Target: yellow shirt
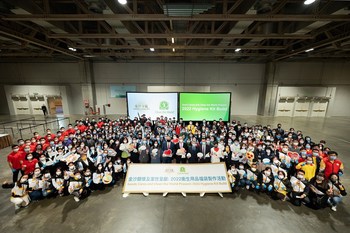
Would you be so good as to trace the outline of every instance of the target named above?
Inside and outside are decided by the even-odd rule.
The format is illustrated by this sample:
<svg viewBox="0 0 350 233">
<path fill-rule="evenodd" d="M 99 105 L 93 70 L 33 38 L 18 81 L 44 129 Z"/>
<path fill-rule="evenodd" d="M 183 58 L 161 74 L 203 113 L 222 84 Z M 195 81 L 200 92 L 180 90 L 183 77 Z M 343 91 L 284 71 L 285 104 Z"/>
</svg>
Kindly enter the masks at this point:
<svg viewBox="0 0 350 233">
<path fill-rule="evenodd" d="M 303 170 L 305 173 L 305 179 L 309 181 L 315 176 L 317 166 L 314 164 L 308 164 L 304 162 L 302 162 L 297 165 L 296 164 L 296 169 L 301 170 Z"/>
</svg>

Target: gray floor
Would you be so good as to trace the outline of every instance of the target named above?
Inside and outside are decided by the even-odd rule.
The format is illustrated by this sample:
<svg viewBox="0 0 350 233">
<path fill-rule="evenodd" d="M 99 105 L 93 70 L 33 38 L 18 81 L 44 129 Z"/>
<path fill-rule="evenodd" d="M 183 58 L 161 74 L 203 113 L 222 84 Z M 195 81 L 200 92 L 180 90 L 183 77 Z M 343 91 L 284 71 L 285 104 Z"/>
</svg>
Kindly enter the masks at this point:
<svg viewBox="0 0 350 233">
<path fill-rule="evenodd" d="M 221 232 L 263 232 L 267 233 L 274 232 L 349 232 L 350 227 L 350 197 L 346 197 L 336 213 L 328 209 L 315 211 L 305 207 L 294 207 L 290 203 L 270 200 L 267 196 L 254 194 L 248 191 L 242 191 L 237 194 L 225 194 L 223 199 L 216 195 L 209 195 L 202 198 L 195 195 L 188 195 L 186 199 L 179 195 L 172 194 L 165 198 L 160 195 L 151 195 L 147 198 L 140 195 L 131 195 L 127 198 L 122 198 L 121 190 L 122 184 L 115 188 L 93 193 L 89 198 L 79 203 L 74 202 L 73 197 L 67 197 L 45 200 L 35 203 L 15 214 L 13 205 L 9 201 L 9 190 L 0 189 L 0 232 L 43 232 L 47 233 L 62 232 L 137 232 L 148 233 L 167 232 L 171 233 L 184 232 L 198 232 L 203 233 Z M 349 126 L 350 118 L 337 117 L 327 118 L 301 118 L 245 116 L 237 116 L 233 118 L 249 124 L 261 123 L 274 125 L 281 122 L 284 128 L 294 127 L 303 131 L 305 135 L 309 135 L 316 141 L 323 139 L 327 140 L 327 145 L 338 152 L 341 160 L 345 163 L 345 175 L 341 178 L 350 193 L 350 169 L 348 169 L 350 162 L 349 152 L 350 142 Z M 10 149 L 8 148 L 0 151 L 0 181 L 10 180 L 11 173 L 6 163 L 6 156 Z M 8 116 L 2 116 L 0 121 L 12 118 Z M 71 121 L 81 116 L 72 116 Z M 27 135 L 31 134 L 28 130 Z"/>
</svg>

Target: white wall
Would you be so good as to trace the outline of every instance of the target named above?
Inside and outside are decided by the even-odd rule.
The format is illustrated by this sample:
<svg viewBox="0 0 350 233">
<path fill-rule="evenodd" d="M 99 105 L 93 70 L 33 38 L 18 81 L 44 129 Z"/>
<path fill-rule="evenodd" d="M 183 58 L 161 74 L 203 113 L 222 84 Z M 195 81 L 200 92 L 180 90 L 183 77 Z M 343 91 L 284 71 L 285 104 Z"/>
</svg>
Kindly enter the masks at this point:
<svg viewBox="0 0 350 233">
<path fill-rule="evenodd" d="M 278 87 L 296 87 L 296 91 L 302 92 L 301 87 L 326 87 L 337 88 L 332 98 L 334 103 L 329 106 L 329 116 L 350 116 L 350 108 L 344 107 L 348 102 L 350 90 L 350 62 L 344 61 L 337 62 L 282 62 L 274 64 L 276 68 L 273 74 L 269 74 L 269 80 L 265 80 L 265 64 L 243 64 L 217 63 L 175 63 L 131 63 L 97 62 L 92 63 L 93 75 L 88 75 L 89 71 L 87 63 L 81 62 L 51 63 L 37 63 L 33 62 L 23 63 L 0 63 L 0 85 L 26 85 L 49 86 L 66 86 L 66 96 L 69 114 L 84 114 L 84 108 L 83 99 L 91 100 L 96 94 L 96 103 L 101 106 L 109 102 L 113 106 L 107 109 L 107 114 L 126 114 L 126 106 L 125 99 L 109 98 L 109 85 L 135 85 L 137 91 L 146 92 L 150 86 L 174 86 L 185 87 L 189 90 L 201 87 L 209 87 L 211 91 L 232 92 L 232 115 L 256 115 L 263 88 L 268 83 L 273 88 L 266 93 L 266 106 L 270 106 L 268 112 L 273 113 L 277 95 Z M 4 101 L 0 102 L 0 107 L 5 110 L 0 112 L 6 114 L 8 107 Z M 94 86 L 97 94 L 93 93 Z M 5 91 L 0 88 L 0 92 Z M 0 96 L 5 96 L 2 92 Z"/>
<path fill-rule="evenodd" d="M 257 115 L 259 89 L 264 73 L 264 64 L 258 64 L 198 63 L 106 63 L 94 63 L 94 74 L 96 85 L 96 93 L 97 105 L 101 106 L 106 103 L 111 103 L 111 108 L 107 108 L 107 114 L 126 114 L 126 106 L 125 99 L 109 98 L 109 84 L 129 84 L 136 85 L 138 91 L 193 91 L 232 92 L 232 105 L 231 114 L 240 115 Z"/>
<path fill-rule="evenodd" d="M 40 85 L 42 86 L 36 85 L 6 85 L 5 88 L 5 92 L 8 105 L 10 114 L 13 115 L 15 114 L 15 110 L 12 101 L 11 96 L 16 95 L 25 95 L 28 97 L 34 93 L 38 93 L 38 95 L 42 95 L 44 96 L 51 95 L 60 96 L 62 97 L 62 101 L 63 113 L 66 114 L 70 114 L 69 107 L 69 102 L 67 97 L 66 88 L 65 86 L 54 86 Z M 47 108 L 48 106 L 46 102 Z"/>
</svg>

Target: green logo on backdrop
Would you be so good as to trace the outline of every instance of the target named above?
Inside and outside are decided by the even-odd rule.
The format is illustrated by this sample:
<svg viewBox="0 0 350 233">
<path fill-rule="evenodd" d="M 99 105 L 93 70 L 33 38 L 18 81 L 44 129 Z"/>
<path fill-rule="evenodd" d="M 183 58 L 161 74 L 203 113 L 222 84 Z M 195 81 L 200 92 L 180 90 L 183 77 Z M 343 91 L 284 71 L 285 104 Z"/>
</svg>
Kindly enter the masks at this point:
<svg viewBox="0 0 350 233">
<path fill-rule="evenodd" d="M 181 173 L 185 173 L 186 172 L 185 167 L 180 167 L 180 171 Z"/>
<path fill-rule="evenodd" d="M 166 101 L 161 101 L 159 107 L 160 110 L 168 110 L 169 108 L 169 103 Z"/>
</svg>

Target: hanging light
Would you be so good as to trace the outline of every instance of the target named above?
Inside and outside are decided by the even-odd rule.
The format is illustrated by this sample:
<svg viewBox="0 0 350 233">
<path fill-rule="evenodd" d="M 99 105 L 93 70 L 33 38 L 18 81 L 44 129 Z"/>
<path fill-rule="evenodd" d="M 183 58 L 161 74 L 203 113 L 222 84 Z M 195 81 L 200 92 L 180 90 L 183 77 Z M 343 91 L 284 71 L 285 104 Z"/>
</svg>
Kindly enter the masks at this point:
<svg viewBox="0 0 350 233">
<path fill-rule="evenodd" d="M 315 0 L 305 0 L 304 3 L 304 5 L 309 5 L 315 2 Z"/>
<path fill-rule="evenodd" d="M 123 5 L 125 5 L 127 2 L 127 0 L 118 0 L 119 3 Z"/>
<path fill-rule="evenodd" d="M 150 51 L 153 52 L 156 50 L 154 48 L 150 48 Z"/>
</svg>

